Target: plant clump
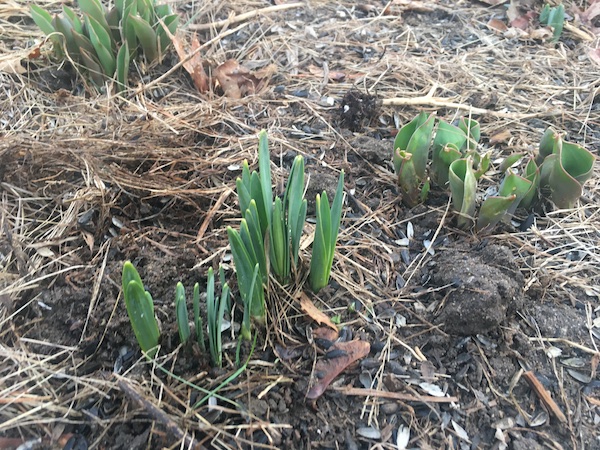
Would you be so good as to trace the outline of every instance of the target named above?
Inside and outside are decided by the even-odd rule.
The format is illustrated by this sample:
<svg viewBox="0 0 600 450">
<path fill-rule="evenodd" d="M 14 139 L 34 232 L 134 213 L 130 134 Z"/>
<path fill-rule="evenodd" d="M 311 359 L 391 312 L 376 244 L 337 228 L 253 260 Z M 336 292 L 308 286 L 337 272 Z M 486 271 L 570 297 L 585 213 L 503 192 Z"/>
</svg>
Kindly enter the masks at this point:
<svg viewBox="0 0 600 450">
<path fill-rule="evenodd" d="M 450 189 L 453 208 L 457 214 L 457 224 L 461 229 L 474 227 L 479 231 L 489 231 L 501 221 L 511 217 L 518 208 L 532 209 L 541 198 L 548 197 L 558 208 L 572 208 L 581 195 L 584 183 L 591 177 L 595 159 L 594 155 L 582 146 L 564 141 L 560 135 L 550 128 L 546 130 L 540 142 L 538 154 L 526 163 L 523 173 L 518 174 L 510 168 L 523 157 L 524 153 L 515 153 L 507 157 L 501 167 L 504 177 L 496 193 L 484 199 L 477 213 L 477 187 L 479 178 L 488 171 L 490 164 L 490 153 L 481 154 L 478 149 L 480 130 L 478 122 L 474 120 L 460 119 L 457 124 L 450 124 L 440 119 L 435 127 L 434 116 L 422 113 L 400 129 L 394 142 L 393 161 L 404 203 L 411 207 L 426 200 L 430 187 L 430 177 L 437 186 Z M 428 166 L 431 151 L 431 162 Z"/>
<path fill-rule="evenodd" d="M 117 92 L 127 88 L 130 62 L 142 54 L 149 64 L 160 59 L 171 42 L 170 36 L 176 33 L 179 17 L 173 13 L 168 5 L 157 5 L 155 0 L 115 0 L 114 5 L 109 10 L 98 0 L 77 0 L 81 15 L 66 5 L 62 5 L 62 12 L 53 16 L 45 10 L 36 5 L 31 5 L 32 18 L 37 25 L 51 40 L 55 56 L 59 59 L 69 59 L 88 81 L 99 87 L 109 80 L 115 80 Z"/>
</svg>

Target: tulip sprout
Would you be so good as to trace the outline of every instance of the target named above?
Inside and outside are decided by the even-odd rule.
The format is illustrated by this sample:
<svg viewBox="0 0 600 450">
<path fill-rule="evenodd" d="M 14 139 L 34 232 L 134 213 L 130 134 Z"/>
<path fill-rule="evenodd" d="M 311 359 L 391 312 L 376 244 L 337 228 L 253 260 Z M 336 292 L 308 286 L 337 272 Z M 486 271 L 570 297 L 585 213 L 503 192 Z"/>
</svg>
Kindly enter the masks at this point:
<svg viewBox="0 0 600 450">
<path fill-rule="evenodd" d="M 169 5 L 156 5 L 154 0 L 115 0 L 114 5 L 110 10 L 106 10 L 100 0 L 76 0 L 83 15 L 81 19 L 69 6 L 63 5 L 62 13 L 52 16 L 48 12 L 36 5 L 31 5 L 32 18 L 38 26 L 51 40 L 56 57 L 60 59 L 68 56 L 96 86 L 102 86 L 107 79 L 116 79 L 116 89 L 120 91 L 126 88 L 130 61 L 139 54 L 143 54 L 149 64 L 163 55 L 171 41 L 168 34 L 175 34 L 178 24 L 178 15 L 172 13 Z"/>
<path fill-rule="evenodd" d="M 462 228 L 470 228 L 475 222 L 477 181 L 490 167 L 490 152 L 483 155 L 477 149 L 480 138 L 480 127 L 478 121 L 461 118 L 455 125 L 439 120 L 435 130 L 432 116 L 422 113 L 399 130 L 394 142 L 393 161 L 404 203 L 411 207 L 424 200 L 427 187 L 427 165 L 431 134 L 436 131 L 431 147 L 433 155 L 430 170 L 433 181 L 439 186 L 449 186 L 453 206 L 457 214 L 457 225 Z M 522 176 L 514 173 L 512 167 L 523 157 L 524 153 L 515 153 L 507 157 L 501 166 L 500 171 L 506 173 L 497 195 L 487 198 L 480 207 L 476 230 L 489 231 L 499 222 L 512 215 L 519 208 L 532 208 L 542 193 L 547 193 L 550 199 L 560 208 L 571 208 L 582 194 L 583 184 L 591 177 L 595 158 L 589 151 L 578 145 L 566 142 L 549 127 L 542 137 L 537 156 L 527 162 Z"/>
</svg>

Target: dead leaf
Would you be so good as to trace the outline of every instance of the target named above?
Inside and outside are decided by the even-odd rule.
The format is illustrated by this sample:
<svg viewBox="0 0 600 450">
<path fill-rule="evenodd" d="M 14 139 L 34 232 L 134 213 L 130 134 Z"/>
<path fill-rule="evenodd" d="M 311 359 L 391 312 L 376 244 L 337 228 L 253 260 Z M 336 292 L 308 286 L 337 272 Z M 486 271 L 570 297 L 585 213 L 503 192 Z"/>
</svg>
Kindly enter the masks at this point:
<svg viewBox="0 0 600 450">
<path fill-rule="evenodd" d="M 506 129 L 505 129 L 493 135 L 490 139 L 489 143 L 492 145 L 506 142 L 511 138 L 511 134 L 510 130 Z"/>
<path fill-rule="evenodd" d="M 596 48 L 598 49 L 591 49 L 588 54 L 592 62 L 593 62 L 600 66 L 600 48 Z"/>
<path fill-rule="evenodd" d="M 0 59 L 0 72 L 4 72 L 10 74 L 22 74 L 26 72 L 26 70 L 21 64 L 24 55 L 20 51 L 19 53 L 13 54 L 3 55 Z"/>
<path fill-rule="evenodd" d="M 508 30 L 508 28 L 506 24 L 502 21 L 498 19 L 492 19 L 488 21 L 487 26 L 490 30 L 500 32 L 498 33 L 503 33 Z"/>
<path fill-rule="evenodd" d="M 319 360 L 316 364 L 315 369 L 315 374 L 319 380 L 310 389 L 307 394 L 307 398 L 311 399 L 315 399 L 321 396 L 332 381 L 343 371 L 354 362 L 368 355 L 371 345 L 367 342 L 358 340 L 347 342 L 341 342 L 337 343 L 329 349 L 324 358 Z"/>
<path fill-rule="evenodd" d="M 482 2 L 492 6 L 496 6 L 500 4 L 506 3 L 509 0 L 479 0 Z"/>
<path fill-rule="evenodd" d="M 312 331 L 312 335 L 314 339 L 320 339 L 327 340 L 333 342 L 338 338 L 339 334 L 337 328 L 333 329 L 328 327 L 320 327 Z"/>
<path fill-rule="evenodd" d="M 250 94 L 255 93 L 267 84 L 276 69 L 274 65 L 270 65 L 258 71 L 253 72 L 241 65 L 235 59 L 229 59 L 215 69 L 215 75 L 226 96 L 230 98 L 238 99 Z"/>
<path fill-rule="evenodd" d="M 531 7 L 528 2 L 515 0 L 511 0 L 511 2 L 507 10 L 507 17 L 510 25 L 515 28 L 526 31 L 530 26 L 531 23 L 537 14 Z"/>
<path fill-rule="evenodd" d="M 183 64 L 184 69 L 189 73 L 195 85 L 199 92 L 204 93 L 209 90 L 209 80 L 204 69 L 202 59 L 199 52 L 200 44 L 196 34 L 193 34 L 191 42 L 191 52 L 186 54 L 185 46 L 181 39 L 176 36 L 172 36 L 172 41 L 175 49 L 181 61 L 186 60 L 190 54 L 194 54 L 190 59 Z"/>
<path fill-rule="evenodd" d="M 600 13 L 600 0 L 596 0 L 591 2 L 589 6 L 585 11 L 580 14 L 580 20 L 586 25 L 592 27 L 592 20 L 597 17 Z"/>
<path fill-rule="evenodd" d="M 303 292 L 300 298 L 300 303 L 302 311 L 318 323 L 322 325 L 326 325 L 331 328 L 337 332 L 337 328 L 336 326 L 327 315 L 317 308 L 308 296 Z"/>
</svg>

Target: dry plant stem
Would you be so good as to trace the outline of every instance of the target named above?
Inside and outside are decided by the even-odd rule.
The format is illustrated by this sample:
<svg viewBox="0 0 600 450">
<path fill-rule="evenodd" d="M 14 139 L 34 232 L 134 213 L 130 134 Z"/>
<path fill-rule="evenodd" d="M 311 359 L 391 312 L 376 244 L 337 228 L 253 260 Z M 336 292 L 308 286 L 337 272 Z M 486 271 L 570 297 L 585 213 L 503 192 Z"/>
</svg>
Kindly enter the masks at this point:
<svg viewBox="0 0 600 450">
<path fill-rule="evenodd" d="M 200 31 L 227 26 L 241 22 L 255 17 L 261 15 L 284 10 L 305 6 L 306 4 L 302 2 L 298 2 L 294 3 L 271 6 L 251 11 L 241 14 L 232 16 L 227 19 L 205 24 L 190 24 L 189 29 L 193 31 Z"/>
<path fill-rule="evenodd" d="M 120 378 L 118 381 L 118 386 L 124 394 L 132 400 L 140 404 L 148 413 L 151 417 L 162 424 L 179 439 L 185 441 L 185 447 L 197 450 L 205 450 L 206 448 L 198 443 L 191 437 L 182 431 L 179 427 L 176 422 L 169 418 L 163 411 L 147 400 L 138 392 L 124 379 Z"/>
<path fill-rule="evenodd" d="M 450 403 L 459 401 L 458 397 L 453 396 L 451 397 L 442 397 L 426 396 L 406 394 L 394 392 L 382 391 L 374 389 L 358 388 L 349 387 L 331 388 L 330 386 L 329 390 L 337 391 L 346 395 L 357 396 L 368 396 L 398 400 L 403 401 L 411 401 L 428 403 Z"/>
<path fill-rule="evenodd" d="M 561 423 L 566 423 L 567 419 L 559 407 L 552 398 L 549 392 L 547 391 L 536 377 L 534 373 L 530 371 L 528 371 L 523 374 L 523 376 L 539 398 L 542 402 Z"/>
<path fill-rule="evenodd" d="M 453 108 L 468 111 L 473 114 L 488 115 L 501 118 L 506 118 L 516 120 L 539 117 L 544 117 L 561 115 L 563 111 L 549 111 L 534 113 L 521 113 L 499 112 L 481 108 L 477 108 L 466 104 L 453 102 L 447 99 L 439 97 L 434 97 L 433 95 L 438 86 L 434 84 L 428 93 L 424 96 L 409 98 L 390 98 L 382 100 L 382 106 L 410 106 L 421 105 L 448 108 Z"/>
</svg>

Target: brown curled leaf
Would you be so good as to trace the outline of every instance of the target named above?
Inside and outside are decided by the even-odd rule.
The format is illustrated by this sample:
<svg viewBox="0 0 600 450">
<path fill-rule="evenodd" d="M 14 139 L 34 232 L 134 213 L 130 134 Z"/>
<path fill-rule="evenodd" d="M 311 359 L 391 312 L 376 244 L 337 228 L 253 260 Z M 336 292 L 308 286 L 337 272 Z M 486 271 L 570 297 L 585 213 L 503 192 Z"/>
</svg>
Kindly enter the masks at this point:
<svg viewBox="0 0 600 450">
<path fill-rule="evenodd" d="M 332 346 L 328 352 L 329 357 L 319 360 L 315 367 L 315 374 L 318 374 L 316 383 L 310 389 L 307 394 L 307 398 L 311 399 L 315 399 L 321 396 L 334 379 L 349 366 L 356 361 L 368 355 L 370 348 L 370 343 L 358 340 L 347 342 L 339 342 Z"/>
</svg>

